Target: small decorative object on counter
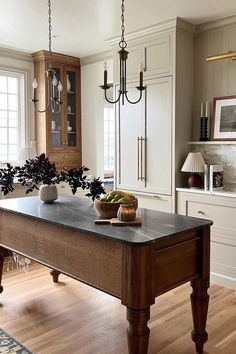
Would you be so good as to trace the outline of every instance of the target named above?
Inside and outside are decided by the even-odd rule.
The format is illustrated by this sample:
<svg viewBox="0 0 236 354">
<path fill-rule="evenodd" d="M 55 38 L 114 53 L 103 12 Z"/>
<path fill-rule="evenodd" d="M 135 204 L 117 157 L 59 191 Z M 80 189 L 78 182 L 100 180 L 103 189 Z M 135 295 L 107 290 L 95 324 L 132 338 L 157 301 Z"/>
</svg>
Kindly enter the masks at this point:
<svg viewBox="0 0 236 354">
<path fill-rule="evenodd" d="M 136 216 L 136 211 L 133 204 L 121 204 L 119 208 L 117 213 L 117 217 L 120 221 L 124 221 L 124 222 L 128 221 L 132 221 L 135 220 Z"/>
<path fill-rule="evenodd" d="M 68 105 L 67 109 L 67 113 L 69 113 L 70 114 L 72 110 L 70 105 Z"/>
<path fill-rule="evenodd" d="M 50 185 L 49 185 L 44 184 L 40 186 L 39 191 L 39 197 L 44 203 L 49 204 L 53 203 L 54 201 L 58 199 L 58 195 L 57 186 L 52 184 Z"/>
<path fill-rule="evenodd" d="M 189 153 L 182 167 L 181 171 L 186 172 L 190 172 L 191 174 L 188 179 L 188 186 L 191 188 L 202 188 L 202 178 L 200 174 L 204 172 L 204 168 L 205 162 L 200 152 L 189 152 Z"/>
</svg>

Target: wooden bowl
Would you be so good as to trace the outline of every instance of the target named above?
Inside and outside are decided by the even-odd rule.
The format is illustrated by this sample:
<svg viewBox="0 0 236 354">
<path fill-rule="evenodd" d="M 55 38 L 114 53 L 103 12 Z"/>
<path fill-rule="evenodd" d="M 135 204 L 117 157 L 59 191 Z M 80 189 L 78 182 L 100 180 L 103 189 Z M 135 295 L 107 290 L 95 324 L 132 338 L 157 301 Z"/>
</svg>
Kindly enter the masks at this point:
<svg viewBox="0 0 236 354">
<path fill-rule="evenodd" d="M 131 201 L 126 203 L 122 202 L 102 202 L 98 199 L 95 200 L 94 203 L 95 208 L 98 215 L 105 218 L 113 218 L 117 217 L 117 214 L 120 204 L 133 204 L 135 209 L 136 210 L 138 206 L 138 202 L 137 198 L 133 198 Z"/>
</svg>

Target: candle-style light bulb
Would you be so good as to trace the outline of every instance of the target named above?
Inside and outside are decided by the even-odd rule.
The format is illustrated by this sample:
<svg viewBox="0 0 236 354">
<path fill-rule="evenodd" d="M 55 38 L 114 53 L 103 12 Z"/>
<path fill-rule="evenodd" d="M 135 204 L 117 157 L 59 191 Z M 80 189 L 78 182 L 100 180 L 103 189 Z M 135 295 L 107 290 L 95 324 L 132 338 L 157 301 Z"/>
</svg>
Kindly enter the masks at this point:
<svg viewBox="0 0 236 354">
<path fill-rule="evenodd" d="M 104 87 L 108 86 L 107 85 L 107 70 L 108 68 L 107 61 L 104 61 Z"/>
<path fill-rule="evenodd" d="M 140 71 L 140 85 L 139 83 L 140 88 L 143 87 L 143 72 L 145 68 L 143 63 L 141 61 L 139 69 Z"/>
<path fill-rule="evenodd" d="M 32 83 L 32 87 L 33 89 L 37 89 L 38 85 L 36 78 L 35 77 Z"/>
<path fill-rule="evenodd" d="M 104 62 L 104 70 L 108 70 L 108 64 L 106 60 Z"/>
<path fill-rule="evenodd" d="M 53 75 L 52 84 L 53 98 L 56 99 L 56 93 L 57 95 L 56 88 L 58 81 L 55 74 Z"/>
<path fill-rule="evenodd" d="M 63 86 L 59 80 L 58 87 L 59 98 L 58 96 L 59 102 L 61 101 L 61 93 L 63 89 Z"/>
<path fill-rule="evenodd" d="M 55 74 L 54 73 L 52 83 L 54 87 L 57 86 L 58 81 Z"/>
<path fill-rule="evenodd" d="M 60 93 L 63 89 L 63 86 L 59 80 L 58 86 L 58 90 Z"/>
<path fill-rule="evenodd" d="M 36 79 L 35 77 L 32 83 L 33 93 L 33 99 L 36 100 L 36 90 L 38 86 L 38 84 Z"/>
<path fill-rule="evenodd" d="M 143 63 L 144 62 L 141 62 L 139 68 L 140 73 L 142 71 L 143 72 L 145 68 L 145 67 Z"/>
</svg>

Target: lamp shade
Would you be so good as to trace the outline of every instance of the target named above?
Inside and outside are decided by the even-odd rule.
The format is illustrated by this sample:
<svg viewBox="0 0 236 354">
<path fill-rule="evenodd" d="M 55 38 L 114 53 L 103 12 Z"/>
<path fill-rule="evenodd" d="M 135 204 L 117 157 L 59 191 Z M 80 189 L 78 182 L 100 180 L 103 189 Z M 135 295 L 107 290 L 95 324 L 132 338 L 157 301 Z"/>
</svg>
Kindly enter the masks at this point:
<svg viewBox="0 0 236 354">
<path fill-rule="evenodd" d="M 18 159 L 20 164 L 24 165 L 27 159 L 28 160 L 34 158 L 35 158 L 36 154 L 36 150 L 35 147 L 29 146 L 22 148 L 19 155 L 19 159 Z"/>
<path fill-rule="evenodd" d="M 190 152 L 187 157 L 182 167 L 181 171 L 186 172 L 193 172 L 191 173 L 200 172 L 204 172 L 204 168 L 205 162 L 200 152 Z"/>
</svg>

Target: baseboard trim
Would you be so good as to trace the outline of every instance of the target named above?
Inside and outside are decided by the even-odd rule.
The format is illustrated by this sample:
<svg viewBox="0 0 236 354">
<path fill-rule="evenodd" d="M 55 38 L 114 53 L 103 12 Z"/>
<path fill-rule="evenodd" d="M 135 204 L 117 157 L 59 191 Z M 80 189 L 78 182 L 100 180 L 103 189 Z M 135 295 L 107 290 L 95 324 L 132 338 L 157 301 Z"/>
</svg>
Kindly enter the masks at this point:
<svg viewBox="0 0 236 354">
<path fill-rule="evenodd" d="M 212 272 L 211 273 L 211 283 L 217 284 L 228 288 L 236 290 L 236 279 L 231 277 L 230 277 L 220 274 Z"/>
</svg>

